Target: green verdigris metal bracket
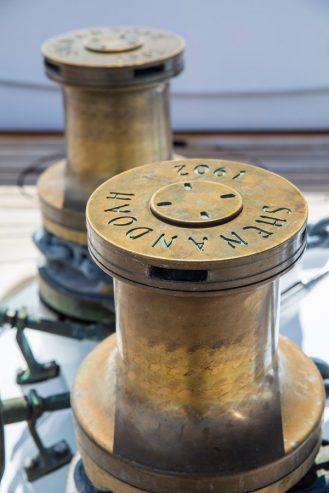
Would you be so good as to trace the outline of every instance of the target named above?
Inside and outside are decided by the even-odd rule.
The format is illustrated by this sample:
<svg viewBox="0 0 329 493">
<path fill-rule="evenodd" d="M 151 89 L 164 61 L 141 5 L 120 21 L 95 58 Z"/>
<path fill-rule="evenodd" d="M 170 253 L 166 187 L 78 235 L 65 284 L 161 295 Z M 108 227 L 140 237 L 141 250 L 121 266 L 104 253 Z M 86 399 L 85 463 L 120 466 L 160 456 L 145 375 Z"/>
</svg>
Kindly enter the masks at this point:
<svg viewBox="0 0 329 493">
<path fill-rule="evenodd" d="M 60 368 L 56 362 L 52 361 L 45 363 L 39 363 L 35 358 L 24 332 L 24 330 L 27 326 L 27 319 L 28 315 L 26 309 L 22 308 L 15 316 L 16 328 L 16 339 L 21 351 L 28 366 L 25 370 L 19 370 L 15 381 L 20 385 L 35 383 L 57 377 L 60 371 Z"/>
<path fill-rule="evenodd" d="M 99 342 L 109 335 L 114 332 L 114 318 L 103 323 L 86 324 L 67 321 L 57 321 L 45 319 L 37 319 L 28 315 L 27 311 L 24 307 L 18 310 L 11 310 L 4 307 L 0 307 L 0 325 L 8 325 L 12 328 L 16 328 L 16 339 L 25 360 L 27 364 L 27 368 L 18 372 L 16 381 L 19 385 L 30 384 L 40 382 L 57 377 L 60 371 L 59 365 L 54 361 L 43 363 L 38 362 L 35 358 L 24 331 L 27 328 L 79 340 L 87 339 Z"/>
<path fill-rule="evenodd" d="M 16 338 L 18 345 L 27 364 L 27 368 L 23 370 L 19 370 L 17 374 L 16 381 L 18 385 L 30 384 L 40 382 L 59 376 L 60 369 L 56 362 L 52 361 L 45 363 L 39 363 L 35 358 L 24 332 L 24 330 L 28 325 L 28 314 L 26 308 L 22 308 L 16 312 L 6 311 L 5 316 L 6 322 L 11 321 L 14 325 L 16 329 Z"/>
<path fill-rule="evenodd" d="M 25 469 L 29 481 L 34 481 L 58 469 L 68 463 L 72 458 L 72 453 L 67 443 L 63 440 L 50 447 L 45 447 L 36 428 L 37 420 L 46 412 L 52 412 L 69 408 L 70 406 L 70 393 L 64 393 L 43 398 L 39 396 L 35 390 L 31 390 L 28 395 L 22 397 L 0 401 L 0 480 L 4 472 L 5 466 L 5 451 L 4 426 L 9 424 L 27 421 L 31 436 L 38 450 L 38 455 L 28 460 Z"/>
</svg>

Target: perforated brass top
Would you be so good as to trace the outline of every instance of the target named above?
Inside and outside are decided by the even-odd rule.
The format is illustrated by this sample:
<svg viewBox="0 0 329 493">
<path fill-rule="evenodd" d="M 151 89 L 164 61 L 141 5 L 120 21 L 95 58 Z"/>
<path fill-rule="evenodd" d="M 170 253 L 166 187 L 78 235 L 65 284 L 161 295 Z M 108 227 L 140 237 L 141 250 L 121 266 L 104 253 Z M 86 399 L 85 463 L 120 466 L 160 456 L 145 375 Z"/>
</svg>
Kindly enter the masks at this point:
<svg viewBox="0 0 329 493">
<path fill-rule="evenodd" d="M 105 28 L 96 28 L 66 33 L 51 39 L 44 44 L 42 48 L 47 74 L 50 78 L 59 82 L 92 86 L 125 85 L 138 84 L 163 80 L 178 74 L 183 69 L 182 53 L 185 46 L 184 40 L 180 37 L 171 33 L 154 29 L 139 27 L 109 27 Z"/>
<path fill-rule="evenodd" d="M 170 224 L 185 227 L 197 227 L 201 228 L 218 225 L 228 221 L 238 215 L 242 209 L 242 199 L 240 194 L 230 187 L 216 182 L 206 181 L 186 182 L 177 182 L 163 187 L 153 194 L 150 204 L 152 213 L 161 220 Z"/>
<path fill-rule="evenodd" d="M 183 291 L 214 291 L 245 286 L 264 281 L 281 274 L 293 266 L 303 252 L 306 242 L 307 205 L 303 196 L 297 188 L 285 179 L 264 169 L 242 163 L 218 160 L 192 160 L 170 161 L 152 164 L 128 171 L 110 179 L 97 189 L 90 198 L 87 208 L 87 221 L 90 251 L 98 264 L 112 275 L 133 282 L 164 289 Z"/>
</svg>

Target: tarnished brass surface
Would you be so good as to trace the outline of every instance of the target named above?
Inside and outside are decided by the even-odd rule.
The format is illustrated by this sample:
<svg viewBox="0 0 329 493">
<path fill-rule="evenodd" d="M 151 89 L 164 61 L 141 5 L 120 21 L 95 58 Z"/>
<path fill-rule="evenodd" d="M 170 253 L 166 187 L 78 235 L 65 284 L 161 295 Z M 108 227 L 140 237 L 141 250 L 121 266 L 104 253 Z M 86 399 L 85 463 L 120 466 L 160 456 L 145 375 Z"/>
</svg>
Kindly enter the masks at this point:
<svg viewBox="0 0 329 493">
<path fill-rule="evenodd" d="M 66 162 L 58 163 L 44 173 L 39 179 L 39 191 L 44 227 L 53 234 L 80 244 L 86 244 L 85 227 L 85 206 L 90 194 L 103 181 L 122 171 L 155 160 L 163 160 L 172 158 L 172 149 L 169 102 L 169 80 L 183 69 L 182 54 L 185 44 L 179 36 L 157 30 L 142 28 L 106 28 L 87 30 L 64 34 L 48 41 L 42 48 L 48 77 L 62 84 L 64 98 L 67 157 Z"/>
<path fill-rule="evenodd" d="M 98 488 L 109 489 L 116 493 L 148 492 L 153 493 L 244 493 L 252 491 L 284 492 L 301 478 L 311 464 L 320 444 L 324 396 L 322 379 L 313 363 L 292 343 L 284 338 L 278 339 L 279 275 L 292 267 L 304 250 L 307 207 L 302 194 L 288 181 L 265 170 L 241 163 L 210 160 L 184 160 L 148 165 L 113 178 L 98 188 L 88 202 L 87 214 L 90 251 L 100 266 L 116 278 L 115 289 L 117 320 L 117 334 L 104 341 L 86 358 L 77 375 L 72 395 L 79 449 L 88 475 Z"/>
</svg>

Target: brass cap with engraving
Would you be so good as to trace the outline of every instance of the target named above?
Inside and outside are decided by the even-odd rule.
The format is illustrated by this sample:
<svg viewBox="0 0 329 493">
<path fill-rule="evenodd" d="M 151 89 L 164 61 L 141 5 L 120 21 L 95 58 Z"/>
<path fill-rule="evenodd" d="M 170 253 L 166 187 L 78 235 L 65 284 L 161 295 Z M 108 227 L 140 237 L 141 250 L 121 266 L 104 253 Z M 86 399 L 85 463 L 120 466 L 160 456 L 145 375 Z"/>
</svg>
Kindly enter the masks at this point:
<svg viewBox="0 0 329 493">
<path fill-rule="evenodd" d="M 47 41 L 42 48 L 47 75 L 55 81 L 68 84 L 92 86 L 111 86 L 134 85 L 165 80 L 180 73 L 183 68 L 183 61 L 182 54 L 185 47 L 184 40 L 178 35 L 156 29 L 141 27 L 106 27 L 81 30 L 62 34 Z"/>
<path fill-rule="evenodd" d="M 311 360 L 295 345 L 278 334 L 279 298 L 279 276 L 293 266 L 305 248 L 306 203 L 301 193 L 288 181 L 264 169 L 238 162 L 201 159 L 158 162 L 122 173 L 104 183 L 92 195 L 87 206 L 88 238 L 90 251 L 100 267 L 115 277 L 116 334 L 99 344 L 80 367 L 72 392 L 72 405 L 80 454 L 88 476 L 97 489 L 117 492 L 190 493 L 282 493 L 288 491 L 309 469 L 320 446 L 324 396 L 322 378 Z"/>
<path fill-rule="evenodd" d="M 218 291 L 246 286 L 265 281 L 282 274 L 292 267 L 304 251 L 306 243 L 307 204 L 301 192 L 287 180 L 264 169 L 243 163 L 208 159 L 189 159 L 150 164 L 115 176 L 100 186 L 92 195 L 87 206 L 87 222 L 90 252 L 100 267 L 113 276 L 147 286 L 176 291 Z"/>
</svg>

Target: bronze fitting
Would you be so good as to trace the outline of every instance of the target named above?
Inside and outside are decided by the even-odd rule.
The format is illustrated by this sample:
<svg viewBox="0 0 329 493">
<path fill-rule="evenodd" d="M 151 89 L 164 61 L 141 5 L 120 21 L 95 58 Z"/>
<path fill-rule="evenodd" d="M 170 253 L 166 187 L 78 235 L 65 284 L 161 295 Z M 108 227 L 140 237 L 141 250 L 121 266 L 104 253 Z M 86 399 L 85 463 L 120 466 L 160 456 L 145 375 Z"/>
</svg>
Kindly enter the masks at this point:
<svg viewBox="0 0 329 493">
<path fill-rule="evenodd" d="M 86 245 L 85 206 L 91 192 L 106 179 L 127 169 L 155 160 L 171 159 L 172 151 L 169 101 L 169 79 L 180 73 L 183 67 L 182 53 L 184 48 L 184 42 L 179 36 L 154 29 L 114 27 L 110 28 L 98 28 L 66 33 L 47 41 L 42 48 L 47 76 L 62 86 L 64 101 L 67 159 L 52 166 L 41 175 L 39 182 L 39 193 L 43 223 L 46 230 L 57 236 L 82 245 Z"/>
<path fill-rule="evenodd" d="M 279 278 L 298 261 L 306 246 L 307 204 L 301 192 L 284 178 L 255 166 L 237 162 L 195 159 L 150 164 L 111 178 L 93 193 L 87 205 L 87 222 L 89 249 L 94 259 L 103 270 L 115 278 L 117 333 L 98 345 L 85 360 L 78 371 L 72 395 L 78 446 L 88 476 L 96 487 L 118 493 L 206 493 L 285 492 L 303 476 L 311 465 L 320 446 L 324 396 L 322 379 L 312 361 L 293 343 L 278 335 Z"/>
<path fill-rule="evenodd" d="M 183 67 L 183 56 L 184 42 L 179 36 L 154 29 L 113 27 L 85 30 L 61 35 L 46 42 L 42 49 L 47 75 L 61 85 L 64 99 L 67 159 L 53 165 L 43 173 L 39 180 L 39 194 L 44 232 L 36 237 L 38 246 L 44 254 L 46 262 L 39 270 L 39 287 L 42 300 L 58 312 L 72 317 L 90 321 L 111 319 L 113 307 L 107 300 L 113 299 L 113 288 L 111 280 L 95 272 L 87 251 L 85 208 L 89 196 L 97 186 L 110 177 L 124 170 L 155 160 L 171 159 L 172 155 L 172 142 L 169 100 L 169 79 L 180 73 Z M 59 244 L 66 259 L 54 260 L 50 248 Z M 91 280 L 90 271 L 94 273 L 97 278 Z"/>
</svg>

